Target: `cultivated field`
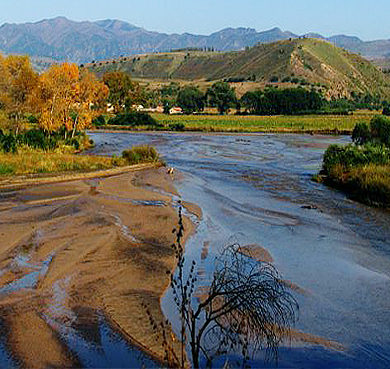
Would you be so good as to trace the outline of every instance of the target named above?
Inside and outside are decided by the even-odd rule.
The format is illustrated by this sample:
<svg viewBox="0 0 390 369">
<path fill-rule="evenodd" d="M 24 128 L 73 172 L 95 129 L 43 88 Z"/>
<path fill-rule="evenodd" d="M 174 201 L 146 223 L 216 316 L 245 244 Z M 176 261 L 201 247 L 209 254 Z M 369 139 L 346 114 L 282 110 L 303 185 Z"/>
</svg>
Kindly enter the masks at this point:
<svg viewBox="0 0 390 369">
<path fill-rule="evenodd" d="M 173 124 L 184 124 L 184 129 L 191 131 L 220 132 L 295 132 L 299 133 L 332 132 L 336 132 L 350 134 L 357 123 L 364 122 L 368 124 L 374 115 L 380 112 L 374 111 L 363 110 L 355 112 L 351 115 L 314 115 L 292 116 L 254 116 L 250 115 L 246 116 L 228 115 L 177 115 L 151 114 L 157 121 L 167 127 Z"/>
</svg>

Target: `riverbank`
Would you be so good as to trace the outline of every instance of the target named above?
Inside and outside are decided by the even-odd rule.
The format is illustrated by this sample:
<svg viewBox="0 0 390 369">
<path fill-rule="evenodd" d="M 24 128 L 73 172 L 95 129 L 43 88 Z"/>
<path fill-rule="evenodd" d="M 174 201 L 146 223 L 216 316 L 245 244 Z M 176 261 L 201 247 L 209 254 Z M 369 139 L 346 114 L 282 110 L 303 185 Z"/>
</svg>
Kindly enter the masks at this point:
<svg viewBox="0 0 390 369">
<path fill-rule="evenodd" d="M 96 324 L 96 314 L 84 314 L 83 311 L 93 311 L 106 316 L 108 321 L 134 344 L 162 363 L 165 354 L 161 337 L 155 334 L 145 310 L 145 305 L 158 323 L 164 319 L 160 306 L 160 299 L 169 284 L 168 270 L 174 269 L 175 260 L 171 245 L 173 241 L 172 229 L 177 225 L 177 215 L 171 194 L 177 194 L 173 186 L 171 177 L 163 167 L 102 177 L 50 183 L 1 193 L 0 236 L 0 307 L 2 314 L 2 322 L 6 329 L 6 345 L 14 358 L 24 366 L 38 368 L 50 366 L 62 367 L 79 365 L 77 354 L 65 344 L 64 330 L 80 326 L 88 326 L 91 335 Z M 185 217 L 185 239 L 195 230 L 194 225 Z M 195 206 L 192 210 L 201 214 Z M 177 349 L 178 341 L 172 344 Z"/>
</svg>

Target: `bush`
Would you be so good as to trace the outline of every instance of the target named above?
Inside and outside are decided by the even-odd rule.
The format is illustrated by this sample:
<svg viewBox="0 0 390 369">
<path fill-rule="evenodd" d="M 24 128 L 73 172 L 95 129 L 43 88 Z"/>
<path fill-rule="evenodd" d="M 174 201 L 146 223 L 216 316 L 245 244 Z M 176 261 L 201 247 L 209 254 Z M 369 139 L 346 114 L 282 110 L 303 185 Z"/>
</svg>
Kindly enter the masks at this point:
<svg viewBox="0 0 390 369">
<path fill-rule="evenodd" d="M 92 124 L 93 126 L 98 127 L 104 126 L 106 124 L 105 117 L 102 115 L 99 116 L 94 119 L 93 118 Z"/>
<path fill-rule="evenodd" d="M 148 145 L 144 146 L 136 146 L 122 152 L 122 156 L 126 161 L 130 165 L 141 163 L 155 163 L 159 161 L 159 154 L 155 148 L 151 146 Z"/>
<path fill-rule="evenodd" d="M 372 145 L 359 146 L 349 145 L 345 146 L 345 147 L 337 145 L 331 145 L 326 151 L 323 158 L 323 172 L 327 175 L 331 175 L 333 169 L 338 166 L 338 168 L 344 172 L 354 167 L 372 164 L 384 165 L 390 162 L 390 149 L 384 147 Z"/>
<path fill-rule="evenodd" d="M 390 106 L 388 105 L 384 107 L 382 113 L 382 114 L 386 116 L 390 116 Z"/>
<path fill-rule="evenodd" d="M 174 131 L 184 131 L 185 129 L 185 125 L 181 122 L 176 122 L 178 123 L 173 123 L 169 124 L 169 130 Z"/>
<path fill-rule="evenodd" d="M 119 114 L 112 118 L 106 123 L 109 125 L 121 125 L 134 126 L 132 127 L 139 126 L 152 126 L 156 127 L 161 126 L 155 119 L 148 114 L 144 112 L 133 111 L 123 114 Z"/>
<path fill-rule="evenodd" d="M 369 142 L 371 137 L 370 132 L 369 126 L 365 123 L 357 123 L 352 133 L 352 139 L 355 144 L 361 145 L 366 143 Z"/>
<path fill-rule="evenodd" d="M 0 145 L 2 150 L 7 153 L 16 153 L 17 151 L 17 141 L 16 136 L 10 133 L 11 134 L 4 135 L 1 131 L 0 140 Z"/>
<path fill-rule="evenodd" d="M 370 129 L 371 137 L 372 141 L 376 143 L 385 145 L 389 147 L 390 147 L 390 119 L 387 118 L 383 116 L 378 115 L 371 120 L 370 125 Z"/>
</svg>

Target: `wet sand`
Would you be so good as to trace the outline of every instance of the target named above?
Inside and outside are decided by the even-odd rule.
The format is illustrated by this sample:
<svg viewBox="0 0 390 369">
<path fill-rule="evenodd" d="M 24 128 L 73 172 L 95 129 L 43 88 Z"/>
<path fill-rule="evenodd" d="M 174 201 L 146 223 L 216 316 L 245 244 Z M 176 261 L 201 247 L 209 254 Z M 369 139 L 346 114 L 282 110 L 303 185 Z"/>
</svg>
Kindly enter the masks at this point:
<svg viewBox="0 0 390 369">
<path fill-rule="evenodd" d="M 74 324 L 71 312 L 82 311 L 86 308 L 101 312 L 132 342 L 162 361 L 164 353 L 160 338 L 155 335 L 143 305 L 147 306 L 155 319 L 160 322 L 163 318 L 159 302 L 170 281 L 167 272 L 174 268 L 175 260 L 171 245 L 174 240 L 172 230 L 177 224 L 177 212 L 173 206 L 171 194 L 176 194 L 171 178 L 164 168 L 132 172 L 128 172 L 105 178 L 78 179 L 68 182 L 52 183 L 0 193 L 0 308 L 3 321 L 7 328 L 7 344 L 14 357 L 26 367 L 42 368 L 47 367 L 73 367 L 79 365 L 78 359 L 69 351 L 60 336 L 57 326 Z M 194 231 L 194 225 L 184 217 L 185 239 Z M 192 212 L 200 212 L 196 206 L 192 206 Z M 92 319 L 88 314 L 83 320 Z"/>
</svg>

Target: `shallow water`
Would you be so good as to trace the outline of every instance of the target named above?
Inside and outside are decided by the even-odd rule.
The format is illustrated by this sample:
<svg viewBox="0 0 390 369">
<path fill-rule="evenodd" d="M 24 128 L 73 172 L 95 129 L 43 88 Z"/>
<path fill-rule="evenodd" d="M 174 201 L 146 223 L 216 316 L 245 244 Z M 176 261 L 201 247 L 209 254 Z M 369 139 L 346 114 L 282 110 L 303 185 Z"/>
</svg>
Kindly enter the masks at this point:
<svg viewBox="0 0 390 369">
<path fill-rule="evenodd" d="M 280 349 L 280 367 L 312 367 L 387 368 L 390 364 L 390 212 L 374 209 L 350 200 L 343 193 L 310 181 L 310 177 L 320 169 L 323 151 L 330 143 L 348 143 L 348 137 L 305 136 L 299 135 L 218 135 L 147 133 L 94 133 L 90 136 L 96 142 L 95 153 L 116 154 L 133 145 L 150 144 L 155 145 L 168 164 L 186 174 L 177 187 L 183 199 L 199 204 L 204 214 L 196 233 L 186 245 L 186 257 L 197 261 L 202 276 L 207 279 L 210 274 L 215 256 L 225 244 L 237 241 L 243 244 L 260 244 L 272 254 L 275 265 L 283 277 L 310 292 L 306 296 L 296 295 L 300 305 L 300 316 L 296 329 L 342 343 L 346 352 L 334 351 L 308 344 Z M 174 317 L 168 292 L 163 303 L 164 311 L 170 318 Z M 252 366 L 265 366 L 262 353 L 252 362 Z M 207 257 L 202 260 L 201 252 L 205 242 L 209 243 Z"/>
</svg>

